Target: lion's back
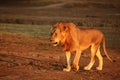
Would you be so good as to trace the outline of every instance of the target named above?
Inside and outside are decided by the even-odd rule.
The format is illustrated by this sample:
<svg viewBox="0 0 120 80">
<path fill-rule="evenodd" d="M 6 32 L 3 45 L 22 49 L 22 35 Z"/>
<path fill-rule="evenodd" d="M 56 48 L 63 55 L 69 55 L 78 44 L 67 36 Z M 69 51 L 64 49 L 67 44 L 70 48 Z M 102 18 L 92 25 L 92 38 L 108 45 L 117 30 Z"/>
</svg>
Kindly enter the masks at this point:
<svg viewBox="0 0 120 80">
<path fill-rule="evenodd" d="M 80 45 L 86 45 L 87 46 L 93 43 L 101 43 L 101 42 L 103 38 L 104 37 L 102 32 L 100 30 L 92 28 L 80 28 L 77 32 L 78 38 L 78 42 L 79 40 Z"/>
</svg>

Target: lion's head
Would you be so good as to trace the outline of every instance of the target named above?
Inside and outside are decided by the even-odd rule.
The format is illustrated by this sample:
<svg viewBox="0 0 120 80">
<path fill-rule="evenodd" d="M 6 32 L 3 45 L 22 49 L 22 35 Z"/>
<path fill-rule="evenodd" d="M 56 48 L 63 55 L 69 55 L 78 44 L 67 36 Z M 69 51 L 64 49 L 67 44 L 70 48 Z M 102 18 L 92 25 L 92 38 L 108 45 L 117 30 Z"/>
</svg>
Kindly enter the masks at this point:
<svg viewBox="0 0 120 80">
<path fill-rule="evenodd" d="M 65 31 L 66 27 L 67 26 L 65 26 L 61 23 L 56 23 L 51 29 L 52 33 L 51 34 L 51 41 L 54 46 L 58 46 L 57 45 L 62 43 L 65 39 L 66 33 L 66 29 Z"/>
<path fill-rule="evenodd" d="M 54 46 L 57 46 L 58 44 L 62 45 L 66 44 L 64 45 L 67 45 L 67 47 L 72 45 L 70 44 L 75 41 L 73 40 L 76 38 L 74 38 L 76 35 L 75 31 L 76 33 L 76 26 L 72 23 L 56 23 L 51 29 L 51 33 L 52 31 L 51 36 L 51 41 Z"/>
</svg>

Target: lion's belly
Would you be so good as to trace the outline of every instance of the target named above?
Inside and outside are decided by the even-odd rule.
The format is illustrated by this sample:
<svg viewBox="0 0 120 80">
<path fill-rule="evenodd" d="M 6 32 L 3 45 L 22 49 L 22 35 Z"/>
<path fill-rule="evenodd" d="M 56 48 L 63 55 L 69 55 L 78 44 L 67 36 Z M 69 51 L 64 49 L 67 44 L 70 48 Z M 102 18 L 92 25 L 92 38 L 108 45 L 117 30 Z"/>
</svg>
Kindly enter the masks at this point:
<svg viewBox="0 0 120 80">
<path fill-rule="evenodd" d="M 88 48 L 91 44 L 81 44 L 80 46 L 80 50 L 84 50 Z"/>
</svg>

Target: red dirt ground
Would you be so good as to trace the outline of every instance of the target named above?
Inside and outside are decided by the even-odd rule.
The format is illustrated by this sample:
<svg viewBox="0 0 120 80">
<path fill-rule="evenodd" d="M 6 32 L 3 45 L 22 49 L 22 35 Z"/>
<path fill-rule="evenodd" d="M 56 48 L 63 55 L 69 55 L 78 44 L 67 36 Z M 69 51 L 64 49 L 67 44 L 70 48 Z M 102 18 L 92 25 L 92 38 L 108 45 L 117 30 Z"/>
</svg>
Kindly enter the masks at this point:
<svg viewBox="0 0 120 80">
<path fill-rule="evenodd" d="M 66 65 L 66 61 L 64 53 L 60 47 L 54 47 L 50 44 L 49 40 L 45 40 L 37 38 L 21 36 L 10 35 L 4 34 L 0 34 L 0 80 L 120 80 L 120 50 L 111 49 L 107 49 L 109 54 L 111 57 L 111 58 L 115 60 L 115 62 L 111 63 L 104 55 L 104 66 L 102 71 L 99 71 L 95 70 L 96 65 L 97 67 L 98 61 L 97 59 L 96 62 L 97 62 L 94 66 L 91 71 L 85 71 L 84 72 L 83 67 L 89 63 L 90 59 L 90 55 L 87 54 L 91 52 L 89 50 L 85 51 L 83 55 L 81 57 L 79 65 L 80 65 L 80 69 L 78 72 L 72 71 L 68 73 L 67 72 L 63 72 L 62 70 Z M 72 56 L 72 60 L 74 56 L 74 54 L 73 53 Z"/>
</svg>

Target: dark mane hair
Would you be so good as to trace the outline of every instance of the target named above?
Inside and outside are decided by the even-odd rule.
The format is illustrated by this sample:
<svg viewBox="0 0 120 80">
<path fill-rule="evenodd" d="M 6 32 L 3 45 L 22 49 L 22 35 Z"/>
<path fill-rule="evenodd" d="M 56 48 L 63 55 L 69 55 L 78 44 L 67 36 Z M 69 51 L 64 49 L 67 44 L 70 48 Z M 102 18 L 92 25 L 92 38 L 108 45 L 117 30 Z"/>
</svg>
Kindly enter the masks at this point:
<svg viewBox="0 0 120 80">
<path fill-rule="evenodd" d="M 64 51 L 73 51 L 74 50 L 74 46 L 75 47 L 79 44 L 75 43 L 79 41 L 76 41 L 77 39 L 76 35 L 77 36 L 76 30 L 77 30 L 76 26 L 72 23 L 66 23 L 68 24 L 64 23 L 66 24 L 62 24 L 66 26 L 65 30 L 66 28 L 66 36 L 63 37 L 65 37 L 65 41 L 61 43 L 62 46 Z"/>
</svg>

